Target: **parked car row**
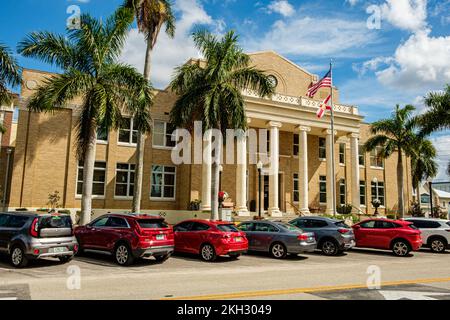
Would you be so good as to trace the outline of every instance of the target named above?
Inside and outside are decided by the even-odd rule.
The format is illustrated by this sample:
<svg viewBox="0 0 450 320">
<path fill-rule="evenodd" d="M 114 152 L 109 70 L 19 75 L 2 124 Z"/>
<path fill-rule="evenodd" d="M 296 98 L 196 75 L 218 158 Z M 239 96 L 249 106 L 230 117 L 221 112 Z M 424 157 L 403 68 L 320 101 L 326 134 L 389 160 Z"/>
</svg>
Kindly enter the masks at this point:
<svg viewBox="0 0 450 320">
<path fill-rule="evenodd" d="M 9 255 L 12 265 L 16 267 L 25 267 L 30 260 L 48 257 L 57 257 L 63 262 L 69 261 L 77 253 L 91 252 L 111 255 L 119 265 L 131 265 L 136 259 L 153 257 L 160 262 L 167 260 L 175 251 L 198 255 L 205 261 L 214 261 L 218 256 L 227 255 L 235 259 L 244 253 L 256 251 L 270 253 L 275 259 L 283 259 L 289 254 L 299 254 L 321 250 L 324 255 L 337 255 L 354 247 L 390 250 L 397 256 L 406 256 L 412 251 L 417 251 L 423 246 L 429 247 L 434 252 L 443 252 L 450 247 L 450 222 L 445 220 L 412 218 L 401 220 L 377 219 L 369 219 L 349 227 L 343 221 L 320 217 L 299 217 L 287 223 L 279 221 L 257 220 L 243 222 L 237 225 L 229 222 L 194 219 L 181 222 L 171 228 L 161 216 L 126 214 L 107 214 L 96 219 L 87 225 L 73 228 L 70 216 L 63 214 L 20 213 L 0 213 L 0 251 Z"/>
</svg>

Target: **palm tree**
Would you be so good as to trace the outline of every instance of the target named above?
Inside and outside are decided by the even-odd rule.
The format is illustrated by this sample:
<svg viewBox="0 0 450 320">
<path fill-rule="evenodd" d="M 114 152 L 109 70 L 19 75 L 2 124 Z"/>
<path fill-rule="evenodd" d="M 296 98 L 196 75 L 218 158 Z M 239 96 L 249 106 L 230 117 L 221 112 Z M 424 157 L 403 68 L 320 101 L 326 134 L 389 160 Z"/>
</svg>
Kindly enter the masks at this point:
<svg viewBox="0 0 450 320">
<path fill-rule="evenodd" d="M 438 166 L 435 160 L 436 154 L 436 150 L 431 141 L 426 139 L 424 139 L 420 136 L 416 136 L 416 140 L 413 144 L 414 148 L 413 146 L 411 157 L 412 181 L 413 185 L 416 190 L 417 198 L 417 202 L 421 205 L 421 199 L 419 189 L 420 182 L 429 178 L 436 176 L 438 170 Z"/>
<path fill-rule="evenodd" d="M 419 118 L 421 129 L 421 135 L 428 135 L 434 132 L 439 131 L 445 130 L 450 128 L 450 85 L 447 85 L 444 91 L 440 92 L 432 92 L 428 94 L 425 98 L 425 104 L 428 108 L 427 112 L 421 116 Z M 450 161 L 448 164 L 447 173 L 450 177 Z"/>
<path fill-rule="evenodd" d="M 250 66 L 250 59 L 238 45 L 238 38 L 232 30 L 219 39 L 206 31 L 198 31 L 193 36 L 195 44 L 205 58 L 204 64 L 200 61 L 178 67 L 171 83 L 172 90 L 179 96 L 171 112 L 171 123 L 178 127 L 191 127 L 194 121 L 199 120 L 203 121 L 203 130 L 212 129 L 218 129 L 223 133 L 228 129 L 245 129 L 247 125 L 244 100 L 240 90 L 247 88 L 255 90 L 263 97 L 273 94 L 274 90 L 269 79 L 262 71 Z M 218 220 L 219 171 L 222 145 L 215 152 L 215 160 L 212 165 L 212 187 L 211 202 L 212 206 L 211 219 Z"/>
<path fill-rule="evenodd" d="M 150 126 L 148 108 L 143 109 L 142 105 L 150 105 L 152 98 L 152 89 L 148 81 L 132 67 L 116 62 L 120 54 L 125 41 L 128 30 L 133 20 L 133 15 L 131 10 L 121 8 L 117 11 L 103 23 L 88 15 L 81 15 L 81 28 L 76 30 L 68 30 L 68 37 L 47 32 L 33 32 L 19 44 L 19 53 L 27 57 L 33 57 L 54 65 L 62 69 L 63 73 L 47 78 L 37 89 L 28 104 L 29 111 L 42 112 L 52 112 L 61 108 L 77 97 L 83 99 L 77 125 L 77 157 L 84 162 L 83 179 L 81 225 L 89 222 L 91 214 L 92 186 L 94 169 L 96 142 L 96 133 L 99 128 L 106 130 L 117 129 L 122 121 L 122 111 L 139 117 L 137 122 L 141 129 Z"/>
<path fill-rule="evenodd" d="M 145 34 L 147 44 L 144 69 L 144 78 L 150 81 L 151 67 L 151 55 L 158 38 L 162 26 L 165 25 L 165 31 L 172 38 L 175 32 L 175 18 L 172 12 L 171 3 L 166 0 L 125 0 L 124 7 L 132 9 L 135 13 L 137 23 L 139 31 Z M 135 181 L 134 194 L 132 208 L 133 212 L 139 213 L 141 208 L 142 187 L 143 175 L 144 150 L 145 140 L 145 132 L 138 131 L 138 135 Z"/>
<path fill-rule="evenodd" d="M 427 95 L 424 100 L 425 104 L 428 108 L 427 112 L 419 118 L 421 127 L 421 132 L 423 135 L 427 135 L 437 131 L 445 130 L 450 128 L 450 85 L 447 85 L 446 89 L 442 92 L 432 92 Z"/>
<path fill-rule="evenodd" d="M 12 101 L 12 96 L 9 90 L 8 91 L 8 86 L 16 86 L 20 84 L 21 80 L 20 72 L 20 68 L 15 60 L 12 56 L 12 52 L 4 45 L 0 43 L 0 105 L 6 104 L 10 104 Z M 4 133 L 5 129 L 1 123 L 0 126 L 0 132 Z"/>
<path fill-rule="evenodd" d="M 398 204 L 398 208 L 400 216 L 403 217 L 405 212 L 404 199 L 404 183 L 403 152 L 407 156 L 411 156 L 413 143 L 415 136 L 415 132 L 414 131 L 417 125 L 417 121 L 412 115 L 415 109 L 414 106 L 408 105 L 403 108 L 397 105 L 393 113 L 391 118 L 380 120 L 373 123 L 371 127 L 371 131 L 373 135 L 365 144 L 365 150 L 370 151 L 374 150 L 378 147 L 381 147 L 379 155 L 383 158 L 389 158 L 396 150 L 398 158 L 397 171 Z"/>
</svg>

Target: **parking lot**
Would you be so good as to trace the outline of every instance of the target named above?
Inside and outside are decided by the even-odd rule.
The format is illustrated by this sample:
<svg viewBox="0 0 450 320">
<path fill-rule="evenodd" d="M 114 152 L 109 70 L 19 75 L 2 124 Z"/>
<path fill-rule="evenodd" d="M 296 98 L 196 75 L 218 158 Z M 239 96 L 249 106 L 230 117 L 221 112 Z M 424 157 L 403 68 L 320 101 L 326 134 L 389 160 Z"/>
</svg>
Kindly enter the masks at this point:
<svg viewBox="0 0 450 320">
<path fill-rule="evenodd" d="M 201 262 L 197 257 L 188 255 L 177 255 L 162 264 L 152 260 L 143 260 L 131 267 L 118 267 L 110 257 L 89 254 L 76 258 L 68 264 L 62 264 L 56 260 L 35 261 L 26 269 L 15 269 L 10 266 L 5 256 L 0 257 L 0 299 L 181 299 L 398 299 L 403 298 L 450 299 L 450 252 L 443 254 L 434 254 L 427 250 L 418 251 L 412 256 L 404 258 L 395 257 L 388 251 L 354 249 L 338 257 L 327 257 L 318 253 L 290 256 L 284 260 L 275 260 L 264 254 L 242 256 L 236 261 L 223 256 L 213 263 Z M 367 290 L 367 282 L 374 284 L 377 279 L 381 280 L 381 290 Z"/>
</svg>

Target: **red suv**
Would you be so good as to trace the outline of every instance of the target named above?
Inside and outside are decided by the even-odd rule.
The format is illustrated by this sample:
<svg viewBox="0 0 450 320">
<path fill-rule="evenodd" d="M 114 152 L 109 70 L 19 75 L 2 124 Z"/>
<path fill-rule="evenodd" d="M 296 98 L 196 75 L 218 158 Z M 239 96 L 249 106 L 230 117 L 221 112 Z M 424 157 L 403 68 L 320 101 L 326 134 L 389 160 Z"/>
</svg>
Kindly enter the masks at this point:
<svg viewBox="0 0 450 320">
<path fill-rule="evenodd" d="M 79 251 L 91 251 L 112 254 L 119 265 L 129 265 L 133 263 L 136 258 L 147 258 L 152 256 L 158 261 L 164 261 L 174 252 L 174 237 L 172 229 L 165 223 L 164 219 L 158 216 L 125 214 L 108 214 L 98 218 L 86 226 L 80 226 L 75 229 L 75 235 L 79 244 Z"/>
<path fill-rule="evenodd" d="M 199 254 L 204 261 L 214 261 L 217 256 L 228 255 L 233 258 L 239 257 L 241 253 L 245 253 L 248 249 L 248 241 L 244 232 L 242 232 L 233 224 L 229 222 L 204 220 L 187 220 L 174 226 L 175 240 L 175 251 L 188 253 Z"/>
<path fill-rule="evenodd" d="M 404 256 L 408 255 L 410 251 L 418 251 L 422 244 L 421 232 L 409 222 L 401 220 L 377 219 L 369 219 L 354 225 L 353 227 L 356 243 L 356 247 L 360 247 L 382 249 L 392 250 L 395 255 L 400 256 Z"/>
</svg>

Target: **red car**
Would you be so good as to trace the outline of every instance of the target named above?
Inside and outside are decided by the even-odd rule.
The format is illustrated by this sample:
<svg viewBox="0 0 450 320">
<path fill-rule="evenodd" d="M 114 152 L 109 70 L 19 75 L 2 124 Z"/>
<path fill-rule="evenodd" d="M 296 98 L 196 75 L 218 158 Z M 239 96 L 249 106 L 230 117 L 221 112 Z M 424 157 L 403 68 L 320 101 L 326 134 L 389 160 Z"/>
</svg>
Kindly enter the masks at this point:
<svg viewBox="0 0 450 320">
<path fill-rule="evenodd" d="M 242 232 L 233 224 L 229 222 L 202 220 L 195 220 L 190 220 L 184 221 L 174 226 L 175 242 L 175 251 L 196 254 L 200 254 L 201 258 L 206 261 L 214 261 L 217 256 L 228 255 L 233 258 L 237 258 L 248 250 L 248 241 L 244 232 Z"/>
<path fill-rule="evenodd" d="M 75 229 L 75 235 L 79 244 L 79 251 L 91 251 L 112 254 L 119 265 L 129 265 L 133 263 L 136 258 L 147 258 L 152 256 L 158 261 L 164 261 L 174 252 L 174 239 L 173 230 L 165 223 L 164 219 L 158 216 L 126 214 L 108 214 L 98 218 L 92 222 L 85 226 L 80 226 Z"/>
<path fill-rule="evenodd" d="M 360 247 L 392 250 L 395 255 L 400 256 L 406 256 L 412 251 L 418 251 L 422 244 L 421 232 L 410 222 L 400 220 L 378 219 L 369 219 L 354 225 L 353 227 L 356 243 L 356 247 Z"/>
</svg>

